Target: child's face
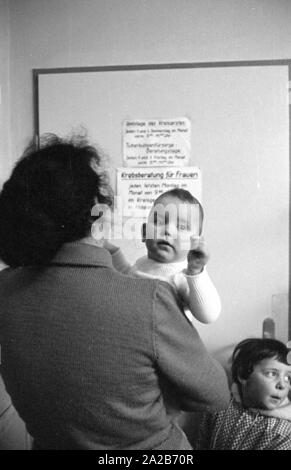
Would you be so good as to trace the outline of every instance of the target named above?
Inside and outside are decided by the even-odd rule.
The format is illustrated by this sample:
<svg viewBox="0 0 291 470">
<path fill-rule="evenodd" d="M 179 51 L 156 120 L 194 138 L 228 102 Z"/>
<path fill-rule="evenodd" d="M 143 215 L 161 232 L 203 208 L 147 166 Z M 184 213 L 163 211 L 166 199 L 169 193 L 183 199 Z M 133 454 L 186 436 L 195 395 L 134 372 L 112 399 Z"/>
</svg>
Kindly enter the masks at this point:
<svg viewBox="0 0 291 470">
<path fill-rule="evenodd" d="M 269 358 L 261 361 L 255 365 L 253 370 L 247 380 L 240 380 L 242 387 L 242 401 L 245 406 L 249 408 L 273 409 L 281 406 L 286 399 L 290 390 L 291 374 L 291 366 L 278 361 L 276 358 Z"/>
<path fill-rule="evenodd" d="M 148 253 L 148 257 L 162 263 L 170 263 L 185 260 L 190 247 L 190 235 L 199 235 L 199 206 L 183 202 L 177 198 L 172 196 L 166 196 L 159 201 L 159 203 L 151 209 L 146 228 L 146 237 L 145 241 Z"/>
</svg>

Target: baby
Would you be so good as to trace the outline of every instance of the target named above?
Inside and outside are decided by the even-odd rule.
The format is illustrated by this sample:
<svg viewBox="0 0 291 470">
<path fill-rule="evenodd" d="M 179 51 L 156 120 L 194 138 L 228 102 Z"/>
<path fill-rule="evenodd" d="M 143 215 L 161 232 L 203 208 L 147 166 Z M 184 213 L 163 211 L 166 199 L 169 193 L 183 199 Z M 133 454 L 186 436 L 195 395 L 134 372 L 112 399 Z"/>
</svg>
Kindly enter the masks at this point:
<svg viewBox="0 0 291 470">
<path fill-rule="evenodd" d="M 192 196 L 190 192 L 179 188 L 175 188 L 160 195 L 154 203 L 149 215 L 147 223 L 142 224 L 142 240 L 145 244 L 147 249 L 147 255 L 139 258 L 133 266 L 126 261 L 120 249 L 108 242 L 103 245 L 111 252 L 114 268 L 123 273 L 143 277 L 157 278 L 168 282 L 174 287 L 183 306 L 188 319 L 193 323 L 193 317 L 203 323 L 212 323 L 218 318 L 221 308 L 220 298 L 206 270 L 206 264 L 209 258 L 204 241 L 201 236 L 203 219 L 203 209 L 197 199 Z"/>
<path fill-rule="evenodd" d="M 291 450 L 291 423 L 286 419 L 290 419 L 290 405 L 288 396 L 291 386 L 291 366 L 288 362 L 288 348 L 281 342 L 275 339 L 249 338 L 239 343 L 234 350 L 232 358 L 232 378 L 236 387 L 236 391 L 226 410 L 205 417 L 201 426 L 197 449 L 226 450 Z"/>
</svg>

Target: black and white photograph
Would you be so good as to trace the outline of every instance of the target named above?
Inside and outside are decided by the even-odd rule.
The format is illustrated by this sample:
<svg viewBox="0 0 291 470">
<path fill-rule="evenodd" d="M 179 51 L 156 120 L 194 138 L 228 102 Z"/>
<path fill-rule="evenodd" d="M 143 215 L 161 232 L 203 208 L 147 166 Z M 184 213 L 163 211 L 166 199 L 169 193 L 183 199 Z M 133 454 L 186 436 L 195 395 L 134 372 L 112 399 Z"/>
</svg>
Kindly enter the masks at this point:
<svg viewBox="0 0 291 470">
<path fill-rule="evenodd" d="M 291 450 L 291 345 L 290 276 L 291 8 L 291 0 L 0 0 L 0 451 L 39 451 L 23 454 L 58 458 L 60 449 L 82 462 L 75 451 L 86 450 L 92 465 L 112 465 L 129 468 L 140 465 L 203 465 L 208 459 L 247 459 L 250 451 Z"/>
</svg>

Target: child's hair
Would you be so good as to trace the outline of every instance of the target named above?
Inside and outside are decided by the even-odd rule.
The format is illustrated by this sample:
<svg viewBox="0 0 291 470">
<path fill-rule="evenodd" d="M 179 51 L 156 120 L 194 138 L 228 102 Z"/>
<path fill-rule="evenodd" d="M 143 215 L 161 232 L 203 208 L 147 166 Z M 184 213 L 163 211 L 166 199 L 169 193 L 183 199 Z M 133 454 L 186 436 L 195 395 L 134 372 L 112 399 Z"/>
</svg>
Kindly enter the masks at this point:
<svg viewBox="0 0 291 470">
<path fill-rule="evenodd" d="M 199 235 L 201 235 L 204 216 L 204 212 L 201 204 L 198 199 L 197 199 L 187 190 L 180 188 L 174 188 L 172 189 L 167 191 L 158 196 L 158 197 L 154 202 L 154 207 L 166 197 L 168 196 L 172 197 L 176 197 L 178 199 L 183 203 L 187 203 L 195 205 L 198 205 L 199 209 L 199 225 L 200 231 Z"/>
<path fill-rule="evenodd" d="M 289 351 L 286 345 L 279 340 L 267 338 L 249 338 L 240 342 L 235 348 L 232 355 L 232 365 L 231 370 L 233 382 L 234 382 L 240 387 L 240 383 L 239 379 L 248 379 L 253 370 L 255 365 L 264 359 L 273 358 L 285 364 L 288 364 L 287 356 Z"/>
<path fill-rule="evenodd" d="M 44 136 L 41 140 L 39 149 L 35 144 L 29 145 L 21 158 L 17 163 L 9 179 L 4 185 L 0 195 L 0 258 L 7 264 L 13 267 L 28 265 L 42 265 L 50 261 L 63 243 L 77 240 L 87 235 L 94 220 L 91 214 L 92 208 L 97 202 L 110 205 L 112 201 L 112 193 L 105 174 L 100 168 L 101 156 L 93 146 L 89 145 L 85 138 L 76 136 L 67 141 L 51 134 Z"/>
</svg>

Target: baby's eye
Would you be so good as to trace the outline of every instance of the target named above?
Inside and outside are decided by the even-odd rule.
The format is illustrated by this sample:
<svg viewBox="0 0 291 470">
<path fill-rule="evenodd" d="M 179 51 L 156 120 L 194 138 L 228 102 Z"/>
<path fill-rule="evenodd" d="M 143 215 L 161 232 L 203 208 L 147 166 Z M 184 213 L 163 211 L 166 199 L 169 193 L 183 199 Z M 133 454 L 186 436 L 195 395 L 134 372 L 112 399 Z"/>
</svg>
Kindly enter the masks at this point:
<svg viewBox="0 0 291 470">
<path fill-rule="evenodd" d="M 157 214 L 159 213 L 154 212 L 154 216 L 153 221 L 154 225 L 160 225 L 164 224 L 165 221 L 164 218 L 161 217 Z"/>
<path fill-rule="evenodd" d="M 179 224 L 178 226 L 178 230 L 183 231 L 187 230 L 188 229 L 187 225 L 183 224 Z"/>
<path fill-rule="evenodd" d="M 160 225 L 165 225 L 165 224 L 164 220 L 160 219 L 156 219 L 158 220 L 155 222 L 155 225 L 162 226 Z"/>
</svg>

